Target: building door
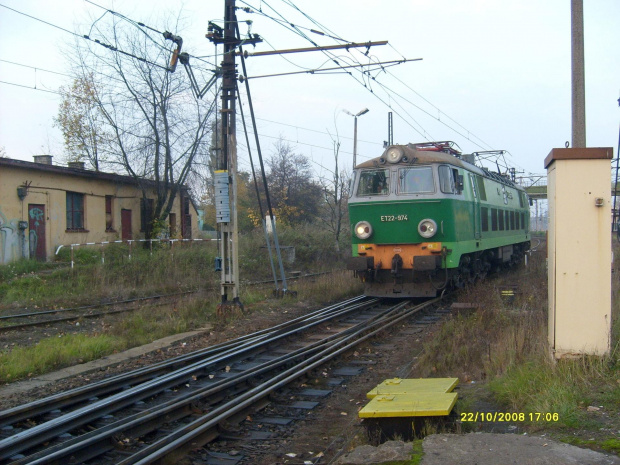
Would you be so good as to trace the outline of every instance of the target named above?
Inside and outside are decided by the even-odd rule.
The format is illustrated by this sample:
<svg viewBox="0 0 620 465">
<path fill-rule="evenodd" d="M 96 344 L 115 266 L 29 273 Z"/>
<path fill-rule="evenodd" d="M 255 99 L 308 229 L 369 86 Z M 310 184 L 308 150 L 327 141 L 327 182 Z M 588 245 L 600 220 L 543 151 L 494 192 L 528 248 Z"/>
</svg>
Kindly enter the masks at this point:
<svg viewBox="0 0 620 465">
<path fill-rule="evenodd" d="M 29 232 L 29 246 L 30 258 L 35 258 L 42 261 L 46 261 L 46 226 L 45 205 L 41 204 L 28 204 Z"/>
<path fill-rule="evenodd" d="M 181 199 L 182 224 L 181 225 L 182 231 L 182 235 L 183 239 L 191 239 L 192 237 L 191 225 L 190 202 L 190 198 L 183 196 Z"/>
<path fill-rule="evenodd" d="M 132 240 L 132 211 L 128 209 L 121 209 L 121 228 L 122 240 Z"/>
<path fill-rule="evenodd" d="M 169 237 L 172 238 L 176 238 L 177 231 L 176 222 L 176 214 L 174 213 L 170 213 L 169 216 Z"/>
</svg>

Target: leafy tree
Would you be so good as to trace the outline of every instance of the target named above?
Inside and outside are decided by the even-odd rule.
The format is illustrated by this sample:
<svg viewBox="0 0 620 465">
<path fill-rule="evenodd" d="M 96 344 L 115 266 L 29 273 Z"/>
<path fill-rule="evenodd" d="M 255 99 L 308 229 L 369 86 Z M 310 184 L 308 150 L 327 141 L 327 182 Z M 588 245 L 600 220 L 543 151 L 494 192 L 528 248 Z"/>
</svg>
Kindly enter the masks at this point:
<svg viewBox="0 0 620 465">
<path fill-rule="evenodd" d="M 171 45 L 160 36 L 150 35 L 142 29 L 123 22 L 115 22 L 106 26 L 103 21 L 96 21 L 91 30 L 90 37 L 108 45 L 108 50 L 92 42 L 77 41 L 73 49 L 74 74 L 76 82 L 86 83 L 94 80 L 94 92 L 87 94 L 102 117 L 104 131 L 110 134 L 109 144 L 106 148 L 106 162 L 118 172 L 124 172 L 133 177 L 141 188 L 145 200 L 151 188 L 157 192 L 152 211 L 148 212 L 153 224 L 164 224 L 176 197 L 189 178 L 194 166 L 208 158 L 210 122 L 214 105 L 194 98 L 189 80 L 183 72 L 172 73 L 166 68 L 172 54 Z M 153 233 L 147 230 L 147 236 L 152 237 Z"/>
<path fill-rule="evenodd" d="M 91 73 L 86 75 L 76 77 L 70 88 L 60 87 L 61 100 L 58 115 L 54 120 L 56 126 L 60 128 L 63 134 L 65 147 L 68 157 L 68 161 L 83 161 L 88 163 L 93 170 L 99 171 L 105 161 L 103 156 L 105 143 L 109 143 L 109 136 L 104 129 L 105 123 L 103 116 L 98 107 L 94 77 Z"/>
<path fill-rule="evenodd" d="M 296 154 L 291 146 L 280 138 L 274 145 L 275 151 L 267 161 L 268 171 L 267 175 L 272 205 L 276 218 L 283 224 L 295 225 L 307 221 L 314 221 L 321 202 L 321 186 L 313 179 L 310 162 L 307 157 L 301 154 Z"/>
</svg>

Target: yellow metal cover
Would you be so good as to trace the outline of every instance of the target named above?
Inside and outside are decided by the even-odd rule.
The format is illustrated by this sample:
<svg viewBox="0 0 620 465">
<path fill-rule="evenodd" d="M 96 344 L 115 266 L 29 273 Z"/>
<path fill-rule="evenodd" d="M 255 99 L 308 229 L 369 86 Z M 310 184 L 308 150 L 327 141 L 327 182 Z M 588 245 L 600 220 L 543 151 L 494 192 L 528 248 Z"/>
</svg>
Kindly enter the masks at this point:
<svg viewBox="0 0 620 465">
<path fill-rule="evenodd" d="M 399 417 L 444 416 L 449 415 L 457 400 L 458 393 L 430 392 L 413 393 L 394 395 L 377 395 L 363 408 L 359 411 L 359 418 L 365 418 Z"/>
<path fill-rule="evenodd" d="M 367 398 L 371 399 L 378 395 L 391 395 L 409 393 L 418 393 L 427 392 L 446 393 L 451 392 L 458 384 L 458 378 L 432 378 L 406 379 L 395 378 L 385 380 L 376 387 L 367 393 Z"/>
</svg>

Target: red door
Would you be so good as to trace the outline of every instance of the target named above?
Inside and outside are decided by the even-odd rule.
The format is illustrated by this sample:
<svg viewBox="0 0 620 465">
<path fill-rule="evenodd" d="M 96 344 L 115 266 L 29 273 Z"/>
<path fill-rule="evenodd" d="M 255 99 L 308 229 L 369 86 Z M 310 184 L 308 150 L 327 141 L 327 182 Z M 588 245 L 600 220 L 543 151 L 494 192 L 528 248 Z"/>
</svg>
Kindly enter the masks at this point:
<svg viewBox="0 0 620 465">
<path fill-rule="evenodd" d="M 29 247 L 30 257 L 39 260 L 46 261 L 46 228 L 45 205 L 41 204 L 28 204 L 29 232 Z"/>
<path fill-rule="evenodd" d="M 121 222 L 122 240 L 132 240 L 132 211 L 127 209 L 121 209 Z"/>
</svg>

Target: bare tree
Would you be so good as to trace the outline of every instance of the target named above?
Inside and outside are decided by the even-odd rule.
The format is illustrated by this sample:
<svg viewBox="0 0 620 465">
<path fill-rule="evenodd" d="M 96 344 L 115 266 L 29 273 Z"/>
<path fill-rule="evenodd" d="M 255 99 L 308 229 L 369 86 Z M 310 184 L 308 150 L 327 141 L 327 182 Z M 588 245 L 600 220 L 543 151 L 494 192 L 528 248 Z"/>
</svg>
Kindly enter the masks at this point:
<svg viewBox="0 0 620 465">
<path fill-rule="evenodd" d="M 150 189 L 154 188 L 156 195 L 152 210 L 146 212 L 153 225 L 164 223 L 180 190 L 188 180 L 193 167 L 208 155 L 210 126 L 209 121 L 213 111 L 213 104 L 194 99 L 189 81 L 184 73 L 171 73 L 167 68 L 172 52 L 163 37 L 150 35 L 140 28 L 116 21 L 106 26 L 101 21 L 94 24 L 90 36 L 109 46 L 107 50 L 91 42 L 76 42 L 73 52 L 75 80 L 91 80 L 93 86 L 92 101 L 103 117 L 104 128 L 110 135 L 110 143 L 106 150 L 106 162 L 135 178 L 142 189 L 145 201 Z M 149 237 L 153 232 L 147 231 Z"/>
<path fill-rule="evenodd" d="M 348 216 L 347 206 L 347 201 L 349 194 L 349 186 L 350 176 L 346 169 L 339 170 L 339 152 L 341 144 L 337 133 L 335 137 L 330 134 L 332 141 L 335 167 L 333 171 L 328 171 L 331 177 L 327 178 L 321 178 L 320 182 L 322 189 L 324 203 L 323 207 L 324 213 L 319 217 L 328 230 L 333 233 L 335 241 L 335 250 L 340 253 L 340 238 L 342 233 L 346 228 L 346 219 Z"/>
</svg>

